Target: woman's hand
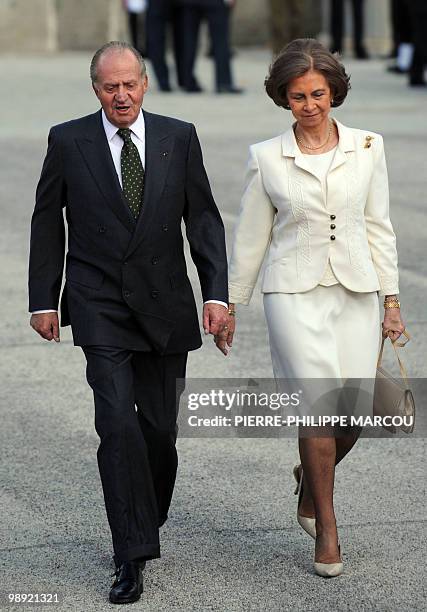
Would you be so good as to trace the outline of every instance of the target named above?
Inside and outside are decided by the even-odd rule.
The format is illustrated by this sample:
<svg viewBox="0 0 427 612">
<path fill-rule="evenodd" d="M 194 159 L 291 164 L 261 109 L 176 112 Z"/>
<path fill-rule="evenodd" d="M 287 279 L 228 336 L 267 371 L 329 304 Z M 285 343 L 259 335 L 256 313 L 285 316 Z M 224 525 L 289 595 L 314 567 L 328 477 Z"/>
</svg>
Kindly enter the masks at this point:
<svg viewBox="0 0 427 612">
<path fill-rule="evenodd" d="M 405 326 L 401 317 L 400 308 L 386 308 L 384 315 L 384 320 L 382 324 L 382 334 L 383 338 L 389 337 L 393 342 L 397 340 L 401 335 L 405 329 Z"/>
</svg>

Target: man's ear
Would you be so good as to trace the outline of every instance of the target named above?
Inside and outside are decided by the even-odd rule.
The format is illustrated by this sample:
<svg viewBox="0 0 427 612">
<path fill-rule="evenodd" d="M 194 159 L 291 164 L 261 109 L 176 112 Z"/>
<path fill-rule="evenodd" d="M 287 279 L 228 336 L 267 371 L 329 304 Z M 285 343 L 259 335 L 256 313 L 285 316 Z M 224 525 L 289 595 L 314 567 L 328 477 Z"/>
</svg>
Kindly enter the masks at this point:
<svg viewBox="0 0 427 612">
<path fill-rule="evenodd" d="M 145 75 L 143 81 L 143 83 L 144 95 L 148 89 L 148 85 L 149 85 L 148 81 L 148 77 L 149 76 Z"/>
<path fill-rule="evenodd" d="M 99 100 L 99 96 L 98 89 L 94 83 L 92 83 L 92 87 L 95 93 L 95 94 Z"/>
</svg>

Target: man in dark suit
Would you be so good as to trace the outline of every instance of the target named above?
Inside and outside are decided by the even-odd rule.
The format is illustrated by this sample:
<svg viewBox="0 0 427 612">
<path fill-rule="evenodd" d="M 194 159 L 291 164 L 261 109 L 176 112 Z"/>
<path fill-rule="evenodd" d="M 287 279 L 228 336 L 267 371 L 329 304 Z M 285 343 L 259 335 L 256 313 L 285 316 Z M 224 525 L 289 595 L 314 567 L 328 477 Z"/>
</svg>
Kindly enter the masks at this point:
<svg viewBox="0 0 427 612">
<path fill-rule="evenodd" d="M 178 86 L 183 88 L 184 84 L 182 66 L 182 51 L 183 43 L 180 7 L 176 4 L 175 0 L 150 0 L 148 3 L 147 14 L 147 44 L 148 56 L 150 59 L 161 91 L 166 92 L 171 92 L 171 85 L 169 75 L 169 70 L 166 59 L 167 35 L 168 25 L 172 25 L 174 59 L 175 63 Z"/>
<path fill-rule="evenodd" d="M 229 37 L 229 22 L 230 8 L 235 4 L 235 0 L 175 0 L 176 4 L 181 7 L 181 20 L 183 36 L 183 61 L 182 65 L 184 84 L 184 88 L 189 92 L 200 92 L 201 89 L 195 78 L 194 73 L 197 51 L 200 25 L 203 20 L 207 21 L 211 38 L 213 57 L 215 64 L 216 93 L 225 93 L 240 94 L 242 90 L 234 86 L 231 71 L 231 55 Z"/>
<path fill-rule="evenodd" d="M 363 38 L 364 36 L 364 0 L 351 0 L 353 12 L 353 41 L 355 56 L 359 59 L 368 59 L 368 54 L 364 46 Z M 331 51 L 341 53 L 343 49 L 344 10 L 344 6 L 345 0 L 331 0 L 331 30 L 332 42 Z"/>
<path fill-rule="evenodd" d="M 409 85 L 415 87 L 425 87 L 427 83 L 424 78 L 424 74 L 427 63 L 427 6 L 425 0 L 405 0 L 410 14 L 413 37 L 414 51 L 409 73 Z"/>
<path fill-rule="evenodd" d="M 299 0 L 270 0 L 270 21 L 271 43 L 273 54 L 276 55 L 288 44 L 294 39 L 302 37 L 307 34 L 305 27 L 304 3 Z"/>
<path fill-rule="evenodd" d="M 66 280 L 61 300 L 61 326 L 71 324 L 75 345 L 82 346 L 87 362 L 87 380 L 94 393 L 96 430 L 100 438 L 98 461 L 108 519 L 110 524 L 117 570 L 109 600 L 119 604 L 138 600 L 142 591 L 142 570 L 146 561 L 160 556 L 158 529 L 167 518 L 177 468 L 176 437 L 177 402 L 183 386 L 188 352 L 202 345 L 195 302 L 186 270 L 180 221 L 184 220 L 192 257 L 197 268 L 204 301 L 203 322 L 204 332 L 227 338 L 227 268 L 223 224 L 211 193 L 194 125 L 140 110 L 147 85 L 144 61 L 138 52 L 126 43 L 112 42 L 97 51 L 91 63 L 92 85 L 103 109 L 94 114 L 53 127 L 36 195 L 36 203 L 32 219 L 29 272 L 29 305 L 32 327 L 45 339 L 59 341 L 58 308 L 64 261 L 65 233 L 63 211 L 65 207 L 68 230 L 68 252 L 66 258 Z"/>
</svg>

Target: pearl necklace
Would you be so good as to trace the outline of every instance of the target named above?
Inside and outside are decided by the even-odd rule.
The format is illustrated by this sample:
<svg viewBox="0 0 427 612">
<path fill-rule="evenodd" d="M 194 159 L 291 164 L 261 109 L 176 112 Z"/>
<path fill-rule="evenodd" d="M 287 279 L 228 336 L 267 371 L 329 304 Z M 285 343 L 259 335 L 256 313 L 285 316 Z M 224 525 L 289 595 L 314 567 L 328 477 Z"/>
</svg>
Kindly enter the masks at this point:
<svg viewBox="0 0 427 612">
<path fill-rule="evenodd" d="M 311 150 L 318 150 L 326 146 L 328 143 L 331 137 L 333 129 L 333 124 L 331 120 L 327 138 L 325 142 L 319 146 L 313 146 L 305 144 L 298 136 L 296 132 L 296 127 L 298 126 L 295 126 L 294 132 L 297 142 L 305 148 Z"/>
</svg>

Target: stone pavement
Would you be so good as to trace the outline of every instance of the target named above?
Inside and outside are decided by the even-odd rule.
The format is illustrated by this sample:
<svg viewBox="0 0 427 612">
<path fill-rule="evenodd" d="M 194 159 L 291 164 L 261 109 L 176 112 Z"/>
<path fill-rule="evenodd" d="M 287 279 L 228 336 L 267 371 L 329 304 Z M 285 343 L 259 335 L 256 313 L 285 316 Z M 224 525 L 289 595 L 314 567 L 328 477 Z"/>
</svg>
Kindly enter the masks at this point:
<svg viewBox="0 0 427 612">
<path fill-rule="evenodd" d="M 312 574 L 313 542 L 297 527 L 291 470 L 298 457 L 295 440 L 243 439 L 179 439 L 180 466 L 170 519 L 162 531 L 162 559 L 150 563 L 145 575 L 146 592 L 134 610 L 165 611 L 364 611 L 399 612 L 425 610 L 425 549 L 421 544 L 425 531 L 425 440 L 417 439 L 363 440 L 337 470 L 336 509 L 346 574 L 329 582 Z M 54 57 L 0 57 L 2 81 L 0 140 L 1 266 L 0 374 L 2 383 L 0 444 L 3 456 L 1 479 L 1 610 L 8 610 L 6 592 L 59 592 L 62 602 L 54 610 L 101 611 L 111 607 L 107 600 L 111 567 L 111 546 L 96 462 L 97 437 L 93 425 L 92 395 L 84 380 L 84 361 L 80 350 L 73 348 L 69 330 L 63 331 L 60 346 L 41 342 L 28 325 L 26 283 L 29 220 L 49 126 L 97 110 L 97 102 L 90 89 L 88 77 L 89 54 L 68 54 Z M 386 73 L 382 62 L 349 63 L 353 86 L 348 102 L 334 114 L 348 125 L 370 129 L 384 134 L 390 177 L 392 218 L 398 238 L 403 316 L 414 338 L 405 355 L 411 377 L 426 377 L 427 366 L 422 336 L 426 329 L 426 149 L 425 92 L 408 90 L 403 79 Z M 248 145 L 280 133 L 290 125 L 290 115 L 274 106 L 262 91 L 270 56 L 263 50 L 241 51 L 235 61 L 237 79 L 247 90 L 243 97 L 216 97 L 211 92 L 212 67 L 207 59 L 199 63 L 200 78 L 208 90 L 201 96 L 161 95 L 154 89 L 146 96 L 146 109 L 195 122 L 202 143 L 208 172 L 230 241 L 241 194 Z M 257 290 L 250 307 L 239 307 L 238 330 L 231 355 L 225 360 L 208 337 L 202 350 L 190 355 L 188 373 L 189 377 L 271 377 L 271 367 L 261 299 Z M 35 608 L 18 604 L 16 610 Z"/>
</svg>

